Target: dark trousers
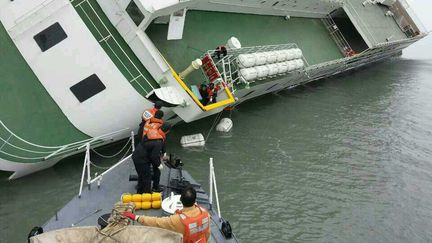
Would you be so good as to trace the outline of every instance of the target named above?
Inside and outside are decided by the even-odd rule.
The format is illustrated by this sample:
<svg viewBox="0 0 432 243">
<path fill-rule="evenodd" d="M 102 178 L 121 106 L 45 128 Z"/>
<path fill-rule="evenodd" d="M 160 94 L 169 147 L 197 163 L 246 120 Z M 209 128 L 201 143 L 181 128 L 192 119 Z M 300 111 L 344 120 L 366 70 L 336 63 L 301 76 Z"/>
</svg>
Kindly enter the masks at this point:
<svg viewBox="0 0 432 243">
<path fill-rule="evenodd" d="M 138 179 L 137 192 L 138 194 L 147 193 L 151 193 L 152 183 L 153 181 L 153 188 L 155 188 L 159 187 L 159 185 L 160 177 L 161 173 L 157 166 L 152 165 L 149 163 L 135 163 L 135 168 L 138 174 Z"/>
<path fill-rule="evenodd" d="M 159 187 L 160 175 L 161 173 L 158 167 L 160 164 L 160 155 L 161 147 L 163 142 L 159 141 L 147 141 L 137 146 L 135 151 L 133 152 L 132 157 L 138 176 L 137 193 L 151 193 L 152 183 L 153 180 L 153 188 Z"/>
</svg>

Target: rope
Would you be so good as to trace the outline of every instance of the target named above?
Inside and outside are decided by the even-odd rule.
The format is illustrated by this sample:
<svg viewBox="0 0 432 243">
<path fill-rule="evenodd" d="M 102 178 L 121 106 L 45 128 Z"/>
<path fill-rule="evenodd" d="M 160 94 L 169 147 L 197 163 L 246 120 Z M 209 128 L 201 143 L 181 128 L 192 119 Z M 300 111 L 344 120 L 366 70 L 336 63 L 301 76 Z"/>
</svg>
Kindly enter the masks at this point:
<svg viewBox="0 0 432 243">
<path fill-rule="evenodd" d="M 206 143 L 208 139 L 211 133 L 211 132 L 216 125 L 216 124 L 220 118 L 222 114 L 222 111 L 221 111 L 216 118 L 213 123 L 209 131 L 208 132 L 208 133 L 205 139 L 205 141 Z"/>
<path fill-rule="evenodd" d="M 91 161 L 90 160 L 90 164 L 96 168 L 104 170 L 106 170 L 110 168 L 110 166 L 107 167 L 99 166 L 95 164 Z"/>
<path fill-rule="evenodd" d="M 92 147 L 91 151 L 92 151 L 99 156 L 103 158 L 104 158 L 108 159 L 113 158 L 119 155 L 127 146 L 131 140 L 131 138 L 129 138 L 129 139 L 123 147 L 116 153 L 112 155 L 104 155 L 98 152 L 94 149 Z"/>
</svg>

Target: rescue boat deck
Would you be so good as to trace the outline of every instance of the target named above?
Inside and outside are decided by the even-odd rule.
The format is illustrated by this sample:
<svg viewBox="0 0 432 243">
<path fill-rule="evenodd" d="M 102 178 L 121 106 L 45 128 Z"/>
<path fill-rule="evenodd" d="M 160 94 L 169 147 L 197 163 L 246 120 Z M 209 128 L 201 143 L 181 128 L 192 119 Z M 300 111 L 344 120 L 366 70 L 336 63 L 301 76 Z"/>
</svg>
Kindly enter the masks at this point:
<svg viewBox="0 0 432 243">
<path fill-rule="evenodd" d="M 122 193 L 134 193 L 136 182 L 130 182 L 128 177 L 132 174 L 137 175 L 130 155 L 122 164 L 112 170 L 103 177 L 100 188 L 97 188 L 96 183 L 93 184 L 90 190 L 84 187 L 81 197 L 76 196 L 52 217 L 43 227 L 45 232 L 57 229 L 70 227 L 89 226 L 97 226 L 98 218 L 103 215 L 111 212 L 115 203 L 121 200 Z M 161 174 L 160 185 L 164 187 L 163 198 L 167 197 L 175 190 L 175 186 L 171 182 L 172 179 L 178 179 L 182 178 L 192 184 L 197 192 L 197 203 L 206 208 L 209 212 L 212 218 L 211 223 L 211 242 L 237 242 L 235 236 L 230 239 L 225 239 L 220 230 L 221 223 L 220 219 L 215 210 L 210 209 L 209 198 L 205 193 L 201 185 L 196 182 L 187 171 L 174 168 L 169 168 L 165 165 Z M 147 210 L 140 210 L 136 211 L 137 215 L 160 216 L 168 215 L 161 209 L 151 209 Z M 134 222 L 135 226 L 141 224 Z"/>
</svg>

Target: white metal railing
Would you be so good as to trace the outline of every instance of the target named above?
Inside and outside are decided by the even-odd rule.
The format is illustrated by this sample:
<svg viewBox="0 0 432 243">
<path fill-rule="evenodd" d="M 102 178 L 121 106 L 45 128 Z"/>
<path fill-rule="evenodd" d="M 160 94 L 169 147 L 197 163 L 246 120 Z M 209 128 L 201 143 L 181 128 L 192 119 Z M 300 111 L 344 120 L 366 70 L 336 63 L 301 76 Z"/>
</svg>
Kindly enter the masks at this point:
<svg viewBox="0 0 432 243">
<path fill-rule="evenodd" d="M 84 145 L 86 148 L 86 152 L 84 160 L 82 173 L 79 190 L 78 197 L 81 198 L 84 182 L 85 180 L 90 191 L 92 183 L 97 182 L 97 186 L 100 187 L 104 175 L 105 175 L 122 164 L 130 159 L 132 155 L 126 156 L 125 158 L 125 155 L 130 151 L 128 150 L 132 149 L 132 153 L 135 149 L 134 133 L 132 130 L 131 133 L 130 137 L 125 146 L 121 149 L 120 150 L 118 154 L 127 146 L 130 141 L 131 143 L 130 147 L 126 150 L 126 151 L 121 160 L 112 166 L 108 168 L 104 168 L 97 166 L 96 165 L 92 163 L 90 156 L 90 144 L 88 143 Z M 106 169 L 104 172 L 99 175 L 96 172 L 94 178 L 91 177 L 91 165 L 92 165 L 99 168 Z M 87 175 L 86 181 L 85 179 L 85 175 Z"/>
<path fill-rule="evenodd" d="M 351 47 L 336 24 L 333 19 L 330 15 L 327 15 L 326 17 L 322 19 L 322 21 L 326 27 L 332 37 L 342 53 L 345 57 L 350 56 L 352 56 L 354 53 Z"/>
<path fill-rule="evenodd" d="M 71 143 L 63 145 L 53 146 L 46 146 L 33 143 L 26 140 L 22 138 L 13 132 L 0 120 L 0 131 L 3 131 L 2 136 L 0 136 L 0 153 L 17 159 L 24 160 L 47 160 L 51 158 L 69 153 L 75 152 L 83 149 L 87 143 L 92 146 L 101 144 L 109 140 L 112 140 L 115 136 L 130 130 L 129 128 L 122 129 L 95 137 Z M 25 155 L 35 155 L 31 157 L 22 156 Z M 17 151 L 13 153 L 9 150 L 14 150 Z M 5 149 L 9 148 L 8 151 Z"/>
<path fill-rule="evenodd" d="M 227 49 L 228 54 L 220 59 L 216 62 L 214 64 L 223 78 L 226 83 L 233 93 L 235 91 L 234 87 L 234 83 L 240 80 L 240 76 L 238 74 L 238 69 L 236 66 L 235 62 L 240 54 L 245 54 L 262 52 L 275 51 L 287 49 L 298 48 L 297 44 L 293 43 L 289 43 L 287 44 L 271 45 L 244 47 L 236 49 Z M 215 56 L 217 50 L 208 50 L 205 55 L 209 55 L 211 57 Z M 304 62 L 306 67 L 310 65 L 307 60 L 302 54 L 302 59 Z M 237 78 L 231 78 L 237 74 Z M 245 85 L 249 85 L 248 81 Z"/>
<path fill-rule="evenodd" d="M 220 209 L 218 193 L 217 188 L 216 176 L 215 175 L 213 163 L 213 158 L 210 158 L 209 163 L 209 201 L 211 208 L 213 204 L 213 190 L 214 188 L 216 201 L 217 208 L 217 212 L 220 219 L 222 218 Z"/>
<path fill-rule="evenodd" d="M 149 91 L 144 88 L 138 80 L 139 78 L 143 78 L 147 84 L 151 87 L 152 90 L 155 88 L 131 59 L 115 37 L 108 28 L 95 10 L 94 7 L 89 0 L 84 0 L 73 6 L 76 8 L 80 8 L 81 10 L 97 32 L 100 38 L 98 41 L 99 43 L 103 42 L 107 45 L 110 50 L 132 78 L 128 81 L 131 83 L 135 82 L 144 92 L 149 93 L 151 90 Z M 115 45 L 114 47 L 120 49 L 122 54 L 126 57 L 128 63 L 132 65 L 134 70 L 140 74 L 136 77 L 125 63 L 123 59 L 119 57 L 119 54 L 114 51 L 113 47 L 109 41 L 111 39 L 114 41 Z M 99 29 L 87 11 L 81 6 L 85 3 L 87 3 L 91 10 L 91 14 L 95 16 L 98 20 L 98 24 L 102 25 L 104 30 Z M 107 31 L 108 35 L 101 34 Z M 74 0 L 70 1 L 73 2 Z"/>
</svg>

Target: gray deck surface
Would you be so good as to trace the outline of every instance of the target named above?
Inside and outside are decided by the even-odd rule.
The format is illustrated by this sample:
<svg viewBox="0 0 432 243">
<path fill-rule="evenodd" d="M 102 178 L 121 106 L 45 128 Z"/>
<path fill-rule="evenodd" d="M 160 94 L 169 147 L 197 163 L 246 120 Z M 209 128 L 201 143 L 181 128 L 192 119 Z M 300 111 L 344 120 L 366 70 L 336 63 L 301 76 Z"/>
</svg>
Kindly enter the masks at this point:
<svg viewBox="0 0 432 243">
<path fill-rule="evenodd" d="M 105 214 L 110 213 L 115 203 L 119 201 L 123 193 L 136 193 L 135 186 L 136 182 L 129 182 L 129 175 L 136 174 L 132 160 L 128 160 L 103 177 L 100 188 L 94 183 L 89 191 L 86 186 L 83 190 L 81 198 L 77 195 L 68 203 L 42 227 L 47 231 L 74 226 L 96 226 L 98 217 Z M 182 176 L 192 184 L 199 185 L 197 192 L 197 203 L 206 208 L 207 208 L 212 218 L 211 229 L 213 242 L 238 242 L 235 238 L 228 240 L 224 238 L 220 231 L 220 225 L 219 218 L 214 210 L 209 207 L 208 195 L 204 193 L 201 187 L 190 175 L 187 171 L 183 170 Z M 171 194 L 171 189 L 167 186 L 170 180 L 175 178 L 179 178 L 179 170 L 175 169 L 169 169 L 166 165 L 162 171 L 160 183 L 165 189 L 163 193 L 163 199 Z M 135 212 L 139 215 L 158 216 L 164 216 L 162 210 L 149 209 L 151 210 L 140 210 Z"/>
<path fill-rule="evenodd" d="M 350 20 L 357 23 L 356 27 L 358 28 L 358 31 L 363 33 L 365 38 L 366 38 L 374 45 L 387 42 L 386 38 L 390 38 L 391 41 L 402 40 L 407 38 L 398 25 L 395 20 L 391 17 L 385 16 L 385 13 L 389 10 L 388 7 L 377 4 L 367 4 L 363 5 L 364 0 L 349 0 L 345 6 L 348 16 L 349 15 L 355 18 Z"/>
</svg>

